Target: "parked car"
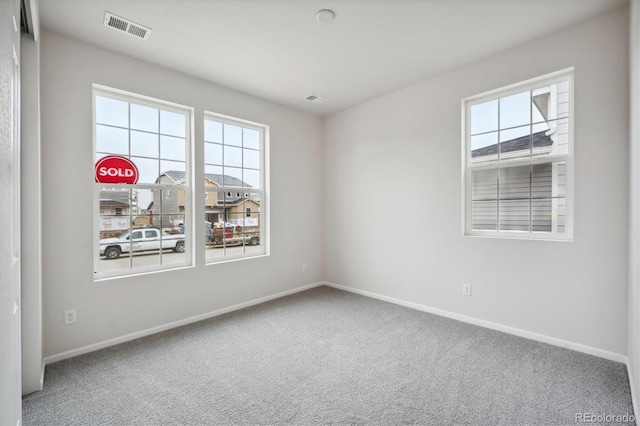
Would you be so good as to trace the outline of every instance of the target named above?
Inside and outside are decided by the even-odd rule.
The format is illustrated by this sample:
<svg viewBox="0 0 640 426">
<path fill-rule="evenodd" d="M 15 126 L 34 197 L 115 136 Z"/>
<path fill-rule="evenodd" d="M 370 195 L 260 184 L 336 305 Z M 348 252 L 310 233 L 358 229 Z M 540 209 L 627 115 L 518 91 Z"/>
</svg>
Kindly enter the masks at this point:
<svg viewBox="0 0 640 426">
<path fill-rule="evenodd" d="M 160 229 L 154 228 L 142 228 L 135 229 L 130 232 L 128 231 L 117 237 L 104 239 L 100 240 L 100 255 L 108 259 L 118 259 L 122 253 L 165 250 L 170 249 L 178 253 L 184 253 L 185 249 L 185 236 L 182 234 L 162 234 Z"/>
</svg>

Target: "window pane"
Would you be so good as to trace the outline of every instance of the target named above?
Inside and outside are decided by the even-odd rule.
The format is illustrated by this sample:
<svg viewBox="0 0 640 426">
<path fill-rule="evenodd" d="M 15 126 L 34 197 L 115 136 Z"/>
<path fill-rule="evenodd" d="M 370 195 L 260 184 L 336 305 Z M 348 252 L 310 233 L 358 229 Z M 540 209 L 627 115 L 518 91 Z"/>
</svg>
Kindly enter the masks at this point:
<svg viewBox="0 0 640 426">
<path fill-rule="evenodd" d="M 223 165 L 222 150 L 222 145 L 218 144 L 208 143 L 204 143 L 205 153 L 205 163 L 210 164 Z"/>
<path fill-rule="evenodd" d="M 225 144 L 224 149 L 224 165 L 229 166 L 242 167 L 242 149 L 231 146 L 226 146 Z"/>
<path fill-rule="evenodd" d="M 256 170 L 251 170 L 245 169 L 243 179 L 244 187 L 248 187 L 256 189 L 260 189 L 260 172 Z"/>
<path fill-rule="evenodd" d="M 500 99 L 500 129 L 503 129 L 530 124 L 531 105 L 530 92 L 526 91 L 518 94 L 506 97 Z"/>
<path fill-rule="evenodd" d="M 485 161 L 493 161 L 497 160 L 498 145 L 498 132 L 494 132 L 475 136 L 472 136 L 470 141 L 471 155 L 471 163 L 477 163 Z"/>
<path fill-rule="evenodd" d="M 129 134 L 128 130 L 108 126 L 96 125 L 96 151 L 106 153 L 112 154 L 129 155 Z"/>
<path fill-rule="evenodd" d="M 491 101 L 475 105 L 470 108 L 470 134 L 473 135 L 480 133 L 490 132 L 498 130 L 498 100 L 493 100 Z"/>
<path fill-rule="evenodd" d="M 227 124 L 223 124 L 224 132 L 224 144 L 227 145 L 242 146 L 242 128 L 240 127 Z"/>
<path fill-rule="evenodd" d="M 530 202 L 529 198 L 524 200 L 503 200 L 499 201 L 499 230 L 506 231 L 529 231 L 530 206 Z"/>
<path fill-rule="evenodd" d="M 552 176 L 553 166 L 550 162 L 546 164 L 532 165 L 531 168 L 531 198 L 548 198 L 552 196 L 552 184 L 553 178 Z"/>
<path fill-rule="evenodd" d="M 160 113 L 160 133 L 179 137 L 186 137 L 186 119 L 185 115 L 163 110 Z"/>
<path fill-rule="evenodd" d="M 256 130 L 244 128 L 243 131 L 243 147 L 258 150 L 260 149 L 260 133 Z"/>
<path fill-rule="evenodd" d="M 128 270 L 130 267 L 128 257 L 130 243 L 124 237 L 130 233 L 131 225 L 132 206 L 137 202 L 132 200 L 132 192 L 128 189 L 108 187 L 103 187 L 99 189 L 99 218 L 98 223 L 100 258 L 96 272 L 104 272 L 124 270 Z M 115 258 L 119 258 L 117 261 L 111 260 Z M 108 255 L 112 259 L 106 259 Z"/>
<path fill-rule="evenodd" d="M 530 166 L 525 166 L 505 168 L 499 170 L 499 230 L 518 231 L 529 231 L 530 201 Z"/>
<path fill-rule="evenodd" d="M 225 226 L 225 220 L 224 213 L 214 213 L 212 217 L 218 217 L 217 221 L 212 222 L 212 226 L 211 235 L 209 241 L 206 245 L 207 248 L 205 254 L 206 260 L 213 260 L 225 257 L 228 253 L 227 250 L 230 239 L 233 235 L 233 226 Z"/>
<path fill-rule="evenodd" d="M 498 185 L 497 170 L 490 170 L 472 171 L 472 200 L 496 200 L 498 197 Z"/>
<path fill-rule="evenodd" d="M 166 136 L 160 136 L 160 158 L 172 160 L 176 160 L 183 161 L 186 159 L 186 150 L 185 139 Z"/>
<path fill-rule="evenodd" d="M 186 163 L 184 162 L 161 160 L 160 162 L 160 166 L 162 173 L 171 171 L 178 172 L 186 172 Z M 180 173 L 179 176 L 180 179 L 184 179 L 186 174 Z"/>
<path fill-rule="evenodd" d="M 158 133 L 158 124 L 159 114 L 158 109 L 135 104 L 131 104 L 131 128 L 134 129 Z"/>
<path fill-rule="evenodd" d="M 222 136 L 222 124 L 218 122 L 210 120 L 205 120 L 204 139 L 205 141 L 210 142 L 223 143 Z"/>
<path fill-rule="evenodd" d="M 530 136 L 531 126 L 524 126 L 501 131 L 500 132 L 500 161 L 506 161 L 512 159 L 520 159 L 530 157 L 531 153 L 531 134 Z"/>
<path fill-rule="evenodd" d="M 182 228 L 186 234 L 186 231 L 184 215 L 169 215 L 166 222 L 172 221 L 175 226 L 164 229 L 161 235 L 161 244 L 163 249 L 161 257 L 162 264 L 184 263 L 186 259 L 186 247 L 185 234 L 181 232 Z M 177 191 L 179 196 L 181 191 Z"/>
<path fill-rule="evenodd" d="M 243 166 L 247 168 L 260 169 L 260 155 L 259 151 L 256 151 L 247 149 L 243 149 Z"/>
<path fill-rule="evenodd" d="M 158 160 L 136 157 L 130 157 L 137 167 L 139 172 L 139 176 L 138 183 L 156 183 L 159 176 L 158 164 Z"/>
<path fill-rule="evenodd" d="M 130 232 L 128 221 L 129 216 L 123 216 L 118 218 L 122 221 L 118 223 L 112 219 L 114 218 L 103 215 L 99 215 L 99 224 L 100 224 L 98 240 L 99 258 L 95 271 L 96 273 L 115 272 L 125 272 L 130 270 L 130 258 L 129 258 L 131 243 L 123 238 Z"/>
<path fill-rule="evenodd" d="M 472 230 L 490 230 L 497 231 L 497 201 L 472 201 Z"/>
<path fill-rule="evenodd" d="M 152 203 L 153 199 L 153 191 L 151 190 L 135 188 L 136 189 L 132 189 L 132 201 L 133 223 L 133 228 L 138 228 L 151 227 L 153 224 L 153 207 Z"/>
<path fill-rule="evenodd" d="M 205 201 L 205 238 L 206 242 L 205 256 L 208 262 L 225 257 L 250 254 L 257 254 L 261 253 L 260 228 L 261 221 L 260 204 L 260 192 L 243 191 L 239 189 L 217 190 L 211 186 L 207 188 L 210 192 Z M 210 200 L 212 199 L 220 200 L 215 207 Z"/>
<path fill-rule="evenodd" d="M 104 238 L 114 236 L 114 233 L 121 233 L 129 229 L 130 225 L 130 217 L 131 209 L 130 198 L 131 194 L 129 190 L 108 190 L 104 189 L 100 191 L 99 209 L 100 213 L 99 229 L 102 233 L 100 237 Z"/>
<path fill-rule="evenodd" d="M 131 155 L 158 158 L 159 153 L 158 144 L 158 135 L 151 133 L 135 131 L 131 131 Z"/>
<path fill-rule="evenodd" d="M 530 199 L 530 165 L 525 166 L 502 168 L 499 171 L 499 198 L 502 200 Z"/>
<path fill-rule="evenodd" d="M 553 203 L 552 199 L 536 199 L 532 201 L 532 231 L 539 232 L 552 232 L 552 207 Z"/>
<path fill-rule="evenodd" d="M 222 186 L 223 182 L 222 183 L 223 168 L 220 166 L 215 166 L 205 165 L 205 176 L 215 182 L 217 185 Z"/>
<path fill-rule="evenodd" d="M 122 127 L 128 127 L 129 123 L 129 116 L 128 103 L 121 101 L 100 96 L 96 96 L 96 123 Z"/>
</svg>

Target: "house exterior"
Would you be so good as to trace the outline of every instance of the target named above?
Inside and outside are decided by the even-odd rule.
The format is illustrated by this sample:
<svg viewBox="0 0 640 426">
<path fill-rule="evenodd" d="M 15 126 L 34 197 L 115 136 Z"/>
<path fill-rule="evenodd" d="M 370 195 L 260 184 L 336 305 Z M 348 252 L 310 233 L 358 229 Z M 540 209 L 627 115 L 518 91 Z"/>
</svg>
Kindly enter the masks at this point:
<svg viewBox="0 0 640 426">
<path fill-rule="evenodd" d="M 123 190 L 111 188 L 100 191 L 100 211 L 99 222 L 100 238 L 106 238 L 115 236 L 130 228 L 130 222 L 134 228 L 150 226 L 152 223 L 151 217 L 143 210 L 139 208 L 138 201 L 138 194 L 136 190 Z"/>
<path fill-rule="evenodd" d="M 241 180 L 231 176 L 219 174 L 205 173 L 205 221 L 211 223 L 229 222 L 235 225 L 246 227 L 259 227 L 259 218 L 260 200 L 253 194 L 243 191 L 243 189 L 250 190 L 251 186 Z M 161 193 L 155 190 L 153 200 L 147 209 L 149 214 L 153 219 L 153 225 L 161 227 L 175 227 L 184 222 L 185 206 L 185 191 L 168 190 Z M 169 170 L 161 174 L 156 183 L 177 185 L 185 183 L 185 172 L 181 171 Z M 220 191 L 223 185 L 233 188 L 226 191 Z M 162 215 L 159 214 L 159 205 L 162 205 Z"/>
<path fill-rule="evenodd" d="M 99 228 L 101 234 L 101 238 L 104 238 L 106 233 L 114 231 L 123 231 L 129 229 L 130 225 L 130 204 L 122 201 L 107 199 L 100 199 L 100 205 Z"/>
</svg>

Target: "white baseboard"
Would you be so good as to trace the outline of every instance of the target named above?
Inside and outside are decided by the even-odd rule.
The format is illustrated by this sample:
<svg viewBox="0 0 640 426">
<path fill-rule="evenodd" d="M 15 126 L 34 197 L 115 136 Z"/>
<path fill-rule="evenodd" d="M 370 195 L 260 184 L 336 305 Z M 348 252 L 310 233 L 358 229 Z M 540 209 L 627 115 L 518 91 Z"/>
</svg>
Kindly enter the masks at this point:
<svg viewBox="0 0 640 426">
<path fill-rule="evenodd" d="M 525 330 L 475 318 L 403 300 L 386 296 L 379 294 L 333 283 L 325 282 L 325 285 L 349 292 L 369 297 L 445 317 L 486 328 L 495 330 L 537 341 L 577 351 L 610 360 L 627 364 L 627 357 L 624 355 L 585 345 Z"/>
<path fill-rule="evenodd" d="M 238 310 L 279 298 L 320 286 L 324 285 L 324 282 L 317 282 L 253 300 L 192 317 L 143 330 L 115 338 L 71 350 L 47 357 L 43 360 L 45 365 L 108 347 L 154 334 L 181 326 L 193 323 Z"/>
</svg>

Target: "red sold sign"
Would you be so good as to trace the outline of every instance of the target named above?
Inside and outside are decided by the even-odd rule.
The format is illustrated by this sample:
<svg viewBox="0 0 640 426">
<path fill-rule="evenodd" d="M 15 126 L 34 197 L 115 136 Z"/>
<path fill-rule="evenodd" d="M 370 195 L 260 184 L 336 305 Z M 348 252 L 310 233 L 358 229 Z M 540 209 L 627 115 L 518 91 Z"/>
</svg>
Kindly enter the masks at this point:
<svg viewBox="0 0 640 426">
<path fill-rule="evenodd" d="M 135 164 L 128 158 L 121 156 L 108 156 L 100 159 L 95 166 L 95 181 L 101 183 L 107 183 L 111 184 L 116 183 L 135 184 L 138 180 L 138 170 Z"/>
</svg>

